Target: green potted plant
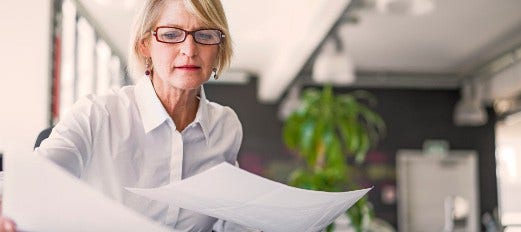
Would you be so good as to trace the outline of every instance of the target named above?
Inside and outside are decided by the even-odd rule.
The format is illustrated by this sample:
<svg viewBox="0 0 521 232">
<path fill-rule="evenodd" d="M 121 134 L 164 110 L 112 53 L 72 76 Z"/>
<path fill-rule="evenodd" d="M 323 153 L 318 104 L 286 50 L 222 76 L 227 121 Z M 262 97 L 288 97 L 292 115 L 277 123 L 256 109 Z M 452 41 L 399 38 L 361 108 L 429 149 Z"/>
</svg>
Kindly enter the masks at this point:
<svg viewBox="0 0 521 232">
<path fill-rule="evenodd" d="M 303 92 L 299 108 L 291 114 L 284 123 L 283 132 L 283 137 L 285 145 L 296 152 L 303 161 L 304 165 L 291 173 L 289 180 L 290 185 L 307 189 L 326 191 L 343 191 L 347 189 L 354 189 L 359 187 L 351 178 L 354 171 L 351 165 L 357 165 L 362 163 L 368 150 L 375 145 L 385 132 L 385 124 L 381 117 L 368 107 L 375 103 L 374 97 L 365 91 L 355 91 L 351 93 L 334 95 L 331 85 L 326 85 L 322 90 L 308 89 Z M 364 226 L 372 216 L 372 211 L 365 197 L 346 212 L 352 224 L 356 231 L 363 231 Z M 334 225 L 330 225 L 327 230 L 332 231 Z"/>
</svg>

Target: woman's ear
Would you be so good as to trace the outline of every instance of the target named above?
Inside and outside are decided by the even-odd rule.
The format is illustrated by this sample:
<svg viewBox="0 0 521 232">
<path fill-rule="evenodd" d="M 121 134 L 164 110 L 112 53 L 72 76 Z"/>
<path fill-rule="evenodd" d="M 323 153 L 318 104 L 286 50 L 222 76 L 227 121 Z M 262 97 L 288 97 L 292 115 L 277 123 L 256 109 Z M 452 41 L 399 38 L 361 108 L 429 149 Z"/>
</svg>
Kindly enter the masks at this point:
<svg viewBox="0 0 521 232">
<path fill-rule="evenodd" d="M 150 57 L 150 40 L 147 38 L 143 39 L 139 42 L 139 50 L 140 52 L 143 57 Z"/>
</svg>

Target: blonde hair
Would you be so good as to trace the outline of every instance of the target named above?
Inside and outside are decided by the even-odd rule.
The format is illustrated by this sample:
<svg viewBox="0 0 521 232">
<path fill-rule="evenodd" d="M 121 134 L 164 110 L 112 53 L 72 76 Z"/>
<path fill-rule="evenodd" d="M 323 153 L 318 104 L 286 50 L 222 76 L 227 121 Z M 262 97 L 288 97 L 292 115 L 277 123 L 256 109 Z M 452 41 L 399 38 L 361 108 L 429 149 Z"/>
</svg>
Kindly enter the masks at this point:
<svg viewBox="0 0 521 232">
<path fill-rule="evenodd" d="M 139 44 L 152 36 L 151 32 L 158 21 L 167 2 L 173 0 L 144 0 L 142 6 L 139 10 L 135 18 L 131 36 L 128 60 L 128 70 L 133 77 L 138 77 L 143 75 L 145 70 L 145 58 L 141 53 Z M 216 66 L 219 75 L 230 65 L 231 59 L 233 53 L 231 36 L 230 35 L 227 20 L 220 0 L 180 0 L 184 3 L 185 9 L 196 17 L 207 27 L 215 28 L 221 30 L 226 36 L 222 43 L 219 45 L 219 49 Z"/>
</svg>

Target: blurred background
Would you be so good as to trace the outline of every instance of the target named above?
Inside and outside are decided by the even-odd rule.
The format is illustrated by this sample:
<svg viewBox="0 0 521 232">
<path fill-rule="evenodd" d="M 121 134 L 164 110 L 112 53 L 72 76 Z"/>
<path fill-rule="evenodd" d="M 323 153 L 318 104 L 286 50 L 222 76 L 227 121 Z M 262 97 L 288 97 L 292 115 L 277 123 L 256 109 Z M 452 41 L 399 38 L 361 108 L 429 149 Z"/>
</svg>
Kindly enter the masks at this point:
<svg viewBox="0 0 521 232">
<path fill-rule="evenodd" d="M 304 164 L 298 150 L 288 148 L 283 137 L 283 129 L 290 115 L 303 104 L 302 96 L 306 89 L 330 86 L 337 95 L 363 90 L 374 98 L 369 107 L 385 121 L 386 131 L 365 153 L 365 162 L 350 166 L 348 178 L 360 187 L 374 187 L 368 198 L 376 219 L 396 231 L 515 231 L 521 224 L 521 109 L 521 0 L 283 0 L 246 1 L 223 0 L 236 52 L 230 68 L 219 80 L 211 80 L 204 86 L 209 100 L 233 107 L 243 124 L 244 138 L 238 159 L 243 169 L 286 184 L 292 172 Z M 133 14 L 140 0 L 53 0 L 23 1 L 7 0 L 0 3 L 0 60 L 3 76 L 0 80 L 0 153 L 31 150 L 39 132 L 55 124 L 63 113 L 79 98 L 90 93 L 100 94 L 110 89 L 132 84 L 134 79 L 126 70 L 126 57 Z"/>
</svg>

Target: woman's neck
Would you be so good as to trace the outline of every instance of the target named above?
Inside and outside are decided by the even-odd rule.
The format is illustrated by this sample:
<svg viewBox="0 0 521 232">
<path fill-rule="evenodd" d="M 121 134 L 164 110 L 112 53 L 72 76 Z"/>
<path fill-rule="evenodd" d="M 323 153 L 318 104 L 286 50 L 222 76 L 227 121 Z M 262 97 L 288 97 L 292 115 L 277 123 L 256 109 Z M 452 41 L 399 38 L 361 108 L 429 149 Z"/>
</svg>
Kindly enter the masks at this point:
<svg viewBox="0 0 521 232">
<path fill-rule="evenodd" d="M 167 112 L 174 122 L 176 126 L 176 130 L 180 132 L 184 130 L 190 123 L 194 121 L 197 112 L 199 101 L 197 97 L 199 89 L 189 90 L 180 89 L 169 86 L 165 83 L 158 83 L 153 79 L 159 79 L 156 81 L 161 81 L 159 78 L 153 78 L 152 81 L 155 91 L 162 104 L 165 108 Z"/>
</svg>

